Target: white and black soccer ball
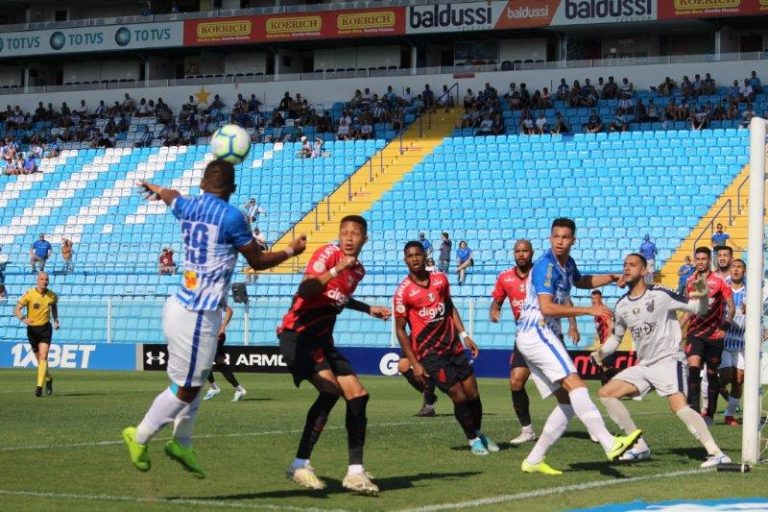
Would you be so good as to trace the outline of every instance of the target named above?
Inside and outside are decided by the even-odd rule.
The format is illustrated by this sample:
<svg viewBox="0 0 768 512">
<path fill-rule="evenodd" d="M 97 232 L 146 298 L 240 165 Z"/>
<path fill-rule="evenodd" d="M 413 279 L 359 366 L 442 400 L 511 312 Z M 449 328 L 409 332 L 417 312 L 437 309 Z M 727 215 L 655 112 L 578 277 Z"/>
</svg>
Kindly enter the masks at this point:
<svg viewBox="0 0 768 512">
<path fill-rule="evenodd" d="M 224 160 L 236 165 L 242 162 L 247 156 L 250 150 L 251 144 L 248 132 L 240 126 L 232 124 L 227 124 L 217 129 L 212 136 L 210 145 L 214 158 Z"/>
</svg>

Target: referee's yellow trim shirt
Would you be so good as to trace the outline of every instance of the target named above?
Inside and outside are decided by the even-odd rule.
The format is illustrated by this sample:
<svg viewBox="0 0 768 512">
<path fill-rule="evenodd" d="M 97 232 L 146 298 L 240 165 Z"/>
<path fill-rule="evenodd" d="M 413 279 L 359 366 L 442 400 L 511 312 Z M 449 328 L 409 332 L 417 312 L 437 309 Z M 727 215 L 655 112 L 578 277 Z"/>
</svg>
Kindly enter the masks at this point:
<svg viewBox="0 0 768 512">
<path fill-rule="evenodd" d="M 19 299 L 18 304 L 27 307 L 27 313 L 28 325 L 33 326 L 42 326 L 50 322 L 50 306 L 57 303 L 57 296 L 52 290 L 46 290 L 45 293 L 40 293 L 35 287 L 30 289 Z"/>
</svg>

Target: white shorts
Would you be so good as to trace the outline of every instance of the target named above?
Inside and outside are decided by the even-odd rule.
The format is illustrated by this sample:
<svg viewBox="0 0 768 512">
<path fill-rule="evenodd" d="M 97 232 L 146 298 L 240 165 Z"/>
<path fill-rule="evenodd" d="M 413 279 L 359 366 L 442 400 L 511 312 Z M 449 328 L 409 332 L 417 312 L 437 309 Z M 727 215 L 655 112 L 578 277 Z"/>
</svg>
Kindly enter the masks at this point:
<svg viewBox="0 0 768 512">
<path fill-rule="evenodd" d="M 727 368 L 731 367 L 736 368 L 739 370 L 744 370 L 744 350 L 734 350 L 724 349 L 721 358 L 721 362 L 719 368 Z"/>
<path fill-rule="evenodd" d="M 547 327 L 536 326 L 528 331 L 518 331 L 516 336 L 515 345 L 525 359 L 531 372 L 534 381 L 543 399 L 547 397 L 560 387 L 562 380 L 577 371 L 570 357 L 561 340 Z"/>
<path fill-rule="evenodd" d="M 654 388 L 659 396 L 665 397 L 679 393 L 687 396 L 687 385 L 688 367 L 684 359 L 667 358 L 647 366 L 640 364 L 627 368 L 612 378 L 624 381 L 633 385 L 639 390 L 641 397 L 647 393 Z"/>
<path fill-rule="evenodd" d="M 221 311 L 189 311 L 172 295 L 167 300 L 163 309 L 163 318 L 162 325 L 168 348 L 169 358 L 167 369 L 167 374 L 172 382 L 181 387 L 197 387 L 203 385 L 212 366 L 217 347 L 217 335 L 222 319 Z"/>
</svg>

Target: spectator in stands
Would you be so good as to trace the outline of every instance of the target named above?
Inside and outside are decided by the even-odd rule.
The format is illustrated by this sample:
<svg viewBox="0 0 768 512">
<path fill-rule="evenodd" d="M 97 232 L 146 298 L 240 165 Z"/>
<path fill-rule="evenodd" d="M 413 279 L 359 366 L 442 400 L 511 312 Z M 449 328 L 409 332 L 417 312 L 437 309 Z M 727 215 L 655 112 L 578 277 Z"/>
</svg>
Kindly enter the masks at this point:
<svg viewBox="0 0 768 512">
<path fill-rule="evenodd" d="M 570 88 L 567 83 L 565 78 L 561 78 L 561 80 L 557 90 L 556 96 L 559 101 L 567 101 L 570 97 Z"/>
<path fill-rule="evenodd" d="M 324 152 L 323 147 L 324 143 L 323 138 L 317 137 L 312 147 L 311 158 L 318 158 L 324 156 Z"/>
<path fill-rule="evenodd" d="M 752 70 L 749 79 L 749 83 L 753 90 L 754 94 L 762 94 L 763 90 L 762 86 L 761 81 L 757 76 L 756 71 Z"/>
<path fill-rule="evenodd" d="M 727 110 L 726 111 L 725 118 L 728 120 L 736 120 L 740 118 L 740 114 L 737 102 L 730 102 Z"/>
<path fill-rule="evenodd" d="M 503 114 L 500 112 L 495 112 L 494 117 L 492 129 L 492 133 L 495 135 L 501 135 L 505 133 L 506 129 L 505 123 L 503 118 Z"/>
<path fill-rule="evenodd" d="M 470 108 L 474 107 L 476 101 L 476 97 L 472 90 L 473 89 L 468 88 L 463 98 L 463 104 L 465 111 L 469 110 Z"/>
<path fill-rule="evenodd" d="M 63 272 L 66 274 L 73 272 L 73 248 L 72 241 L 66 238 L 62 238 L 61 245 L 61 250 L 62 260 L 64 265 Z"/>
<path fill-rule="evenodd" d="M 743 84 L 740 88 L 741 101 L 751 102 L 754 101 L 755 94 L 749 79 L 744 79 Z"/>
<path fill-rule="evenodd" d="M 608 76 L 608 82 L 603 86 L 602 99 L 613 99 L 617 98 L 619 94 L 619 90 L 618 85 L 614 80 L 614 76 Z"/>
<path fill-rule="evenodd" d="M 2 253 L 2 245 L 0 245 L 0 283 L 4 283 L 5 281 L 5 273 L 8 261 L 8 257 L 7 255 Z"/>
<path fill-rule="evenodd" d="M 483 115 L 483 119 L 480 123 L 479 128 L 475 133 L 475 135 L 480 136 L 484 136 L 493 135 L 494 121 L 491 116 L 491 112 L 487 112 Z"/>
<path fill-rule="evenodd" d="M 657 107 L 653 99 L 650 99 L 645 113 L 645 119 L 650 122 L 658 122 L 660 118 L 659 112 Z"/>
<path fill-rule="evenodd" d="M 176 272 L 177 266 L 173 258 L 173 251 L 169 246 L 164 247 L 160 256 L 158 260 L 158 272 L 161 274 L 175 274 Z"/>
<path fill-rule="evenodd" d="M 756 115 L 754 111 L 751 103 L 747 103 L 746 107 L 743 113 L 742 113 L 740 126 L 743 128 L 748 128 L 751 122 L 751 119 Z"/>
<path fill-rule="evenodd" d="M 578 80 L 574 80 L 573 84 L 570 91 L 569 104 L 572 108 L 580 107 L 581 105 L 583 95 L 581 86 Z"/>
<path fill-rule="evenodd" d="M 454 106 L 454 101 L 452 96 L 447 86 L 448 85 L 443 85 L 440 95 L 437 100 L 437 104 L 447 112 Z"/>
<path fill-rule="evenodd" d="M 652 90 L 656 90 L 660 96 L 669 96 L 677 86 L 677 84 L 671 78 L 667 76 L 664 80 L 657 88 L 651 87 Z"/>
<path fill-rule="evenodd" d="M 731 237 L 728 233 L 724 231 L 723 225 L 721 223 L 717 223 L 715 232 L 711 237 L 711 243 L 713 247 L 724 246 L 728 246 L 728 241 Z"/>
<path fill-rule="evenodd" d="M 311 144 L 306 136 L 302 136 L 300 139 L 301 145 L 299 152 L 299 156 L 302 158 L 310 158 L 312 155 L 312 149 Z"/>
<path fill-rule="evenodd" d="M 643 241 L 640 246 L 639 253 L 645 258 L 647 262 L 645 278 L 646 283 L 651 284 L 654 282 L 655 264 L 655 258 L 658 252 L 655 244 L 651 240 L 650 234 L 645 234 Z"/>
<path fill-rule="evenodd" d="M 553 105 L 551 96 L 548 87 L 543 87 L 540 98 L 539 103 L 539 108 L 543 108 L 545 109 L 552 108 Z"/>
<path fill-rule="evenodd" d="M 645 105 L 642 100 L 643 99 L 638 98 L 637 102 L 635 103 L 633 115 L 632 122 L 639 123 L 645 122 L 647 119 L 647 109 Z"/>
<path fill-rule="evenodd" d="M 679 279 L 678 282 L 677 293 L 681 295 L 685 294 L 687 282 L 690 277 L 695 271 L 695 267 L 692 263 L 691 256 L 685 256 L 684 263 L 679 269 L 678 272 Z"/>
<path fill-rule="evenodd" d="M 7 301 L 8 297 L 6 288 L 4 284 L 0 284 L 0 304 L 4 304 L 8 302 Z"/>
<path fill-rule="evenodd" d="M 434 93 L 431 89 L 429 84 L 426 84 L 424 89 L 421 94 L 421 97 L 424 104 L 425 111 L 430 111 L 434 112 L 435 106 L 435 97 Z"/>
<path fill-rule="evenodd" d="M 609 127 L 609 132 L 624 132 L 628 130 L 629 126 L 628 117 L 626 113 L 620 108 L 616 108 L 615 115 Z"/>
<path fill-rule="evenodd" d="M 695 97 L 695 93 L 693 84 L 687 75 L 685 75 L 682 80 L 680 84 L 680 91 L 682 98 L 686 99 L 690 98 Z"/>
<path fill-rule="evenodd" d="M 438 271 L 439 271 L 435 264 L 435 262 L 433 258 L 430 257 L 426 259 L 425 270 L 430 273 L 434 273 Z"/>
<path fill-rule="evenodd" d="M 357 140 L 369 140 L 373 138 L 373 125 L 370 113 L 367 113 L 361 116 L 360 126 L 360 130 L 357 136 Z"/>
<path fill-rule="evenodd" d="M 421 244 L 427 256 L 431 256 L 431 255 L 433 251 L 433 246 L 430 240 L 426 239 L 425 233 L 420 231 L 419 236 L 419 241 Z"/>
<path fill-rule="evenodd" d="M 457 273 L 459 277 L 458 285 L 464 285 L 466 274 L 467 269 L 471 267 L 474 263 L 472 255 L 472 251 L 465 240 L 461 240 L 456 252 L 457 260 Z"/>
<path fill-rule="evenodd" d="M 583 125 L 586 132 L 591 133 L 599 133 L 602 129 L 602 120 L 595 109 L 592 109 L 589 117 L 587 122 Z"/>
<path fill-rule="evenodd" d="M 267 212 L 257 203 L 255 198 L 250 198 L 248 202 L 244 206 L 242 210 L 248 220 L 250 224 L 258 224 L 259 218 L 262 215 L 266 216 Z"/>
<path fill-rule="evenodd" d="M 623 114 L 630 115 L 634 115 L 634 106 L 631 97 L 622 96 L 618 102 L 618 109 L 622 111 Z"/>
<path fill-rule="evenodd" d="M 631 98 L 635 91 L 635 88 L 629 80 L 629 79 L 625 77 L 621 79 L 621 86 L 619 89 L 622 98 Z"/>
<path fill-rule="evenodd" d="M 339 125 L 337 131 L 337 140 L 353 140 L 353 134 L 347 120 L 342 118 L 339 122 Z"/>
<path fill-rule="evenodd" d="M 738 80 L 734 80 L 732 86 L 728 90 L 728 98 L 729 102 L 734 103 L 739 103 L 743 101 L 742 91 Z"/>
<path fill-rule="evenodd" d="M 550 130 L 549 123 L 544 110 L 541 110 L 535 122 L 535 133 L 540 134 L 544 134 L 549 133 Z"/>
<path fill-rule="evenodd" d="M 710 116 L 710 111 L 708 107 L 712 105 L 708 103 L 707 105 L 700 105 L 696 107 L 691 106 L 691 111 L 689 120 L 690 124 L 692 130 L 701 130 L 708 127 Z"/>
<path fill-rule="evenodd" d="M 602 76 L 598 78 L 598 82 L 594 85 L 596 96 L 597 94 L 598 99 L 603 98 L 603 92 L 605 85 L 603 77 Z"/>
<path fill-rule="evenodd" d="M 717 90 L 717 86 L 715 80 L 712 78 L 710 73 L 706 73 L 701 85 L 701 94 L 706 95 L 712 95 L 716 94 Z"/>
<path fill-rule="evenodd" d="M 449 235 L 446 231 L 441 234 L 441 243 L 439 249 L 439 262 L 438 269 L 440 272 L 447 273 L 449 268 L 452 249 L 452 239 L 451 241 Z"/>
<path fill-rule="evenodd" d="M 32 174 L 37 172 L 38 168 L 36 160 L 36 157 L 34 153 L 30 151 L 26 155 L 23 161 L 23 174 Z"/>
<path fill-rule="evenodd" d="M 149 129 L 149 125 L 145 125 L 141 136 L 138 141 L 134 142 L 134 147 L 139 148 L 146 148 L 151 147 L 152 143 L 154 139 L 154 135 Z"/>
<path fill-rule="evenodd" d="M 528 108 L 530 105 L 530 99 L 531 101 L 530 93 L 527 87 L 526 83 L 520 83 L 520 96 L 521 104 L 523 108 Z M 488 94 L 488 98 L 496 99 L 495 89 L 491 88 L 493 93 L 494 94 Z M 486 92 L 488 93 L 488 88 L 488 84 L 486 84 Z"/>
<path fill-rule="evenodd" d="M 590 79 L 586 78 L 585 82 L 581 92 L 582 96 L 580 100 L 581 106 L 590 107 L 595 106 L 598 99 L 594 88 L 591 83 Z"/>
<path fill-rule="evenodd" d="M 30 258 L 31 272 L 34 273 L 38 271 L 44 271 L 45 265 L 52 252 L 52 246 L 45 238 L 45 234 L 40 232 L 39 239 L 32 244 L 30 251 Z"/>
<path fill-rule="evenodd" d="M 530 112 L 527 110 L 525 110 L 521 117 L 519 127 L 520 125 L 519 133 L 526 135 L 534 135 L 536 132 L 535 123 Z"/>
<path fill-rule="evenodd" d="M 570 132 L 570 127 L 567 123 L 565 119 L 558 110 L 555 114 L 555 121 L 551 131 L 551 133 L 556 134 L 565 134 Z"/>
<path fill-rule="evenodd" d="M 135 105 L 134 101 L 128 93 L 124 93 L 124 99 L 121 106 L 122 113 L 126 115 L 132 115 L 135 110 Z M 62 112 L 63 115 L 63 109 Z"/>
</svg>

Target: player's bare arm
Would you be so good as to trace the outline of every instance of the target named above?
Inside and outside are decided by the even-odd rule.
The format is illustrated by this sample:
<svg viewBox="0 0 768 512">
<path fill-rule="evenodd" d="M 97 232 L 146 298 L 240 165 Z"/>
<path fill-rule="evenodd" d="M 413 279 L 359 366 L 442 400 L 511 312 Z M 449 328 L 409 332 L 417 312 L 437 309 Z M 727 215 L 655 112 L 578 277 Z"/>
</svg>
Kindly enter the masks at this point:
<svg viewBox="0 0 768 512">
<path fill-rule="evenodd" d="M 59 317 L 58 312 L 58 308 L 56 303 L 52 303 L 50 307 L 53 320 L 53 325 L 54 329 L 58 330 L 60 327 Z"/>
<path fill-rule="evenodd" d="M 552 295 L 548 294 L 538 294 L 538 298 L 540 309 L 543 315 L 556 318 L 566 318 L 580 316 L 606 316 L 611 315 L 611 310 L 603 305 L 584 307 L 571 306 L 564 304 L 558 304 L 553 301 Z"/>
<path fill-rule="evenodd" d="M 580 280 L 575 282 L 574 284 L 577 288 L 584 289 L 589 289 L 602 287 L 614 283 L 620 287 L 624 287 L 625 283 L 623 274 L 602 274 L 598 275 L 584 275 Z"/>
<path fill-rule="evenodd" d="M 225 309 L 225 313 L 219 330 L 218 335 L 224 334 L 229 323 L 233 315 L 233 310 L 228 304 Z"/>
<path fill-rule="evenodd" d="M 14 314 L 19 320 L 20 321 L 26 325 L 28 325 L 28 320 L 26 316 L 24 316 L 22 310 L 24 306 L 20 303 L 18 303 L 15 308 L 14 310 Z"/>
<path fill-rule="evenodd" d="M 328 283 L 340 272 L 356 263 L 358 259 L 354 256 L 344 255 L 335 266 L 319 275 L 312 275 L 306 274 L 299 287 L 297 293 L 301 298 L 308 299 L 314 297 L 320 294 Z"/>
<path fill-rule="evenodd" d="M 276 266 L 294 256 L 301 254 L 306 249 L 306 235 L 300 235 L 289 244 L 288 248 L 280 251 L 262 251 L 259 247 L 255 240 L 253 240 L 238 250 L 243 255 L 250 266 L 255 270 L 264 270 Z"/>
<path fill-rule="evenodd" d="M 479 354 L 479 348 L 472 338 L 467 334 L 460 316 L 458 310 L 453 303 L 451 298 L 449 297 L 446 305 L 452 309 L 452 320 L 460 335 L 461 340 L 464 346 L 470 350 L 473 358 L 477 358 Z"/>
<path fill-rule="evenodd" d="M 142 193 L 145 199 L 152 201 L 162 200 L 167 205 L 171 205 L 171 204 L 175 198 L 181 195 L 179 192 L 174 189 L 170 189 L 147 182 L 142 181 L 137 183 L 138 186 L 142 188 Z"/>
<path fill-rule="evenodd" d="M 375 318 L 378 318 L 384 320 L 388 320 L 391 316 L 391 312 L 388 308 L 381 306 L 373 306 L 353 298 L 350 298 L 346 305 L 347 308 L 365 313 Z"/>
<path fill-rule="evenodd" d="M 569 326 L 568 335 L 574 344 L 577 345 L 581 339 L 580 334 L 577 323 L 574 317 L 569 317 L 567 321 Z M 573 306 L 573 302 L 569 296 L 566 300 L 566 302 L 569 306 Z"/>
<path fill-rule="evenodd" d="M 497 300 L 492 300 L 489 313 L 490 321 L 494 323 L 498 323 L 500 319 L 502 302 L 496 301 Z"/>
<path fill-rule="evenodd" d="M 405 329 L 407 324 L 406 318 L 399 318 L 395 317 L 395 326 L 396 336 L 400 345 L 404 357 L 407 358 L 413 370 L 414 376 L 422 385 L 426 385 L 429 376 L 423 366 L 416 358 L 410 345 L 410 339 Z"/>
<path fill-rule="evenodd" d="M 732 296 L 728 295 L 725 301 L 726 303 L 726 309 L 727 313 L 723 323 L 723 328 L 726 330 L 733 320 L 735 315 L 735 305 Z"/>
</svg>

